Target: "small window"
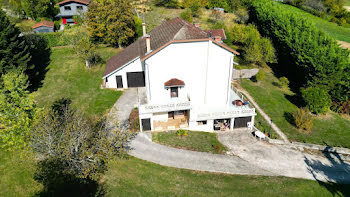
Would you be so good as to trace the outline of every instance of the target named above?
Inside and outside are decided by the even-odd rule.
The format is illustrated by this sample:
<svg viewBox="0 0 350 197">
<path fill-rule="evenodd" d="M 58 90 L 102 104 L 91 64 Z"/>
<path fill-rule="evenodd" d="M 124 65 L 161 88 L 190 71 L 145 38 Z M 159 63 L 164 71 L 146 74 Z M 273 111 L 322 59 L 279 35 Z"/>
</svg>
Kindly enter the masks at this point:
<svg viewBox="0 0 350 197">
<path fill-rule="evenodd" d="M 178 87 L 173 87 L 169 88 L 171 89 L 171 98 L 175 98 L 178 97 Z"/>
<path fill-rule="evenodd" d="M 71 7 L 69 6 L 64 6 L 64 10 L 69 11 L 71 10 Z"/>
<path fill-rule="evenodd" d="M 76 6 L 77 10 L 83 10 L 83 6 L 77 6 L 77 8 Z"/>
<path fill-rule="evenodd" d="M 197 121 L 198 125 L 207 125 L 207 120 L 203 121 Z"/>
</svg>

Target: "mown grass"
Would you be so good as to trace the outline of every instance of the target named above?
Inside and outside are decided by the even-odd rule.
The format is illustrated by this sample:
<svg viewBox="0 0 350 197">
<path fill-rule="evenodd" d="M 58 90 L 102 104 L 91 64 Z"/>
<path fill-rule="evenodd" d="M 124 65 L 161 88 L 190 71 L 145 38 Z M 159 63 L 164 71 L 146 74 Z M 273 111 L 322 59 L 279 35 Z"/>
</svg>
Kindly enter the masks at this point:
<svg viewBox="0 0 350 197">
<path fill-rule="evenodd" d="M 178 136 L 176 132 L 177 131 L 170 131 L 168 132 L 156 132 L 152 133 L 152 140 L 155 142 L 169 146 L 173 147 L 178 148 L 203 152 L 207 152 L 216 153 L 220 154 L 225 152 L 226 151 L 226 147 L 220 143 L 217 139 L 216 133 L 212 133 L 195 131 L 187 131 L 188 136 Z"/>
<path fill-rule="evenodd" d="M 350 189 L 349 185 L 334 184 L 328 183 L 319 183 L 315 181 L 282 177 L 247 176 L 193 171 L 162 166 L 131 157 L 128 159 L 116 159 L 109 164 L 108 170 L 103 177 L 101 183 L 105 185 L 106 196 L 333 196 L 350 196 Z M 20 159 L 18 153 L 9 153 L 0 149 L 0 196 L 12 197 L 35 196 L 42 190 L 42 186 L 33 180 L 33 175 L 35 171 L 35 164 L 33 160 Z"/>
<path fill-rule="evenodd" d="M 350 189 L 349 185 L 343 185 L 320 183 L 314 181 L 281 177 L 250 176 L 232 175 L 194 171 L 189 170 L 172 168 L 158 165 L 131 157 L 129 160 L 117 160 L 111 163 L 110 167 L 104 178 L 106 184 L 108 189 L 107 196 L 198 196 L 196 197 L 205 196 L 333 196 L 344 196 L 349 195 Z"/>
<path fill-rule="evenodd" d="M 41 185 L 34 181 L 33 177 L 35 169 L 34 162 L 25 157 L 21 157 L 17 152 L 8 152 L 0 149 L 0 196 L 8 197 L 27 196 L 32 196 L 37 192 L 43 187 Z"/>
<path fill-rule="evenodd" d="M 73 106 L 80 108 L 89 115 L 100 115 L 105 114 L 106 110 L 110 109 L 122 93 L 118 91 L 107 89 L 101 89 L 103 70 L 104 72 L 105 63 L 89 68 L 85 68 L 85 63 L 77 57 L 72 48 L 67 46 L 68 47 L 58 47 L 52 49 L 51 61 L 42 86 L 37 92 L 33 93 L 35 95 L 35 99 L 40 107 L 50 106 L 54 101 L 63 97 L 72 99 Z M 98 51 L 101 55 L 103 60 L 106 60 L 118 52 L 118 50 L 116 49 L 99 46 Z"/>
<path fill-rule="evenodd" d="M 259 83 L 255 83 L 249 80 L 243 80 L 241 83 L 242 87 L 247 90 L 259 105 L 270 117 L 273 121 L 287 136 L 292 141 L 296 141 L 308 143 L 312 143 L 333 146 L 350 147 L 350 121 L 349 116 L 343 116 L 330 111 L 327 116 L 319 116 L 315 118 L 312 130 L 308 132 L 297 130 L 294 125 L 292 115 L 298 108 L 298 107 L 291 102 L 295 99 L 295 94 L 289 90 L 281 89 L 273 84 L 278 80 L 271 72 L 267 72 L 266 75 L 265 80 Z"/>
<path fill-rule="evenodd" d="M 344 0 L 346 6 L 350 6 L 350 0 Z"/>
<path fill-rule="evenodd" d="M 290 9 L 293 12 L 299 15 L 307 18 L 313 22 L 317 28 L 324 31 L 325 33 L 334 38 L 341 41 L 350 42 L 350 28 L 345 27 L 337 25 L 336 23 L 330 22 L 326 20 L 311 14 L 298 8 L 285 4 L 280 3 L 282 7 L 283 5 L 286 9 Z"/>
</svg>

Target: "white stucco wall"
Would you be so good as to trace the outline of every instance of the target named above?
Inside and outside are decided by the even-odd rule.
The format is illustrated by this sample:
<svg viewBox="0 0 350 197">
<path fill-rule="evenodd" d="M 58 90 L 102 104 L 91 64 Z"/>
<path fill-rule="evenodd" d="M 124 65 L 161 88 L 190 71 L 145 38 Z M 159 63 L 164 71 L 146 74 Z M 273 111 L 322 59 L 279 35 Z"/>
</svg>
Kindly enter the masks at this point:
<svg viewBox="0 0 350 197">
<path fill-rule="evenodd" d="M 106 81 L 106 88 L 117 88 L 116 76 L 122 76 L 123 84 L 123 89 L 128 88 L 126 72 L 139 72 L 143 71 L 141 62 L 139 58 L 136 58 L 138 59 L 134 59 L 131 63 L 130 61 L 129 64 L 125 65 L 118 70 L 107 77 L 108 81 L 107 83 Z"/>
<path fill-rule="evenodd" d="M 88 6 L 87 6 L 84 4 L 79 3 L 75 2 L 70 2 L 72 3 L 68 3 L 61 5 L 60 6 L 60 15 L 66 16 L 70 16 L 79 15 L 81 11 L 82 12 L 86 12 L 88 10 Z M 71 10 L 66 10 L 65 11 L 64 6 L 70 6 L 71 8 Z M 82 6 L 83 9 L 82 10 L 78 10 L 77 7 L 78 6 Z"/>
<path fill-rule="evenodd" d="M 179 99 L 185 99 L 190 98 L 191 104 L 199 106 L 205 104 L 218 106 L 219 105 L 226 105 L 228 94 L 228 87 L 231 81 L 229 77 L 232 69 L 232 53 L 209 41 L 205 41 L 201 42 L 177 43 L 169 45 L 145 61 L 146 71 L 146 81 L 148 101 L 150 103 L 167 103 L 175 100 L 170 97 L 170 90 L 168 90 L 164 87 L 164 83 L 172 78 L 176 78 L 185 82 L 185 87 L 179 89 Z"/>
</svg>

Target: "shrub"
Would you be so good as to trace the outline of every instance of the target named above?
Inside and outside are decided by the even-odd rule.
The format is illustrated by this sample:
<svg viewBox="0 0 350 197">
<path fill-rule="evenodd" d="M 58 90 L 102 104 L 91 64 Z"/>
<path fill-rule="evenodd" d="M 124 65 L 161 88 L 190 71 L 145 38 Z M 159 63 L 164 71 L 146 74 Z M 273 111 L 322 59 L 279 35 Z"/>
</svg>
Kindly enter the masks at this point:
<svg viewBox="0 0 350 197">
<path fill-rule="evenodd" d="M 140 131 L 139 115 L 139 113 L 138 108 L 134 108 L 131 112 L 129 116 L 130 130 L 134 132 L 136 131 Z"/>
<path fill-rule="evenodd" d="M 182 136 L 187 136 L 188 135 L 187 130 L 186 130 L 181 129 L 179 130 L 175 133 L 179 136 L 184 137 Z"/>
<path fill-rule="evenodd" d="M 179 2 L 176 0 L 156 0 L 155 3 L 156 6 L 161 6 L 169 8 L 178 8 L 179 6 Z"/>
<path fill-rule="evenodd" d="M 238 23 L 242 24 L 246 23 L 249 19 L 249 15 L 248 11 L 244 8 L 239 8 L 235 13 L 235 14 L 237 17 L 235 21 Z"/>
<path fill-rule="evenodd" d="M 255 76 L 256 81 L 263 81 L 265 77 L 265 73 L 261 70 L 259 70 L 257 74 Z"/>
<path fill-rule="evenodd" d="M 294 118 L 295 125 L 298 129 L 302 129 L 308 131 L 310 131 L 312 129 L 313 125 L 313 118 L 310 112 L 307 108 L 300 108 L 293 114 L 293 118 Z"/>
<path fill-rule="evenodd" d="M 278 82 L 277 83 L 280 88 L 287 88 L 289 86 L 289 82 L 288 78 L 284 77 L 280 77 Z"/>
<path fill-rule="evenodd" d="M 345 114 L 349 114 L 350 116 L 350 100 L 343 102 L 333 102 L 331 106 L 331 110 L 335 112 Z"/>
<path fill-rule="evenodd" d="M 185 9 L 185 11 L 183 11 L 180 15 L 180 17 L 187 21 L 192 23 L 193 21 L 192 13 L 190 9 Z"/>
<path fill-rule="evenodd" d="M 328 112 L 331 105 L 331 99 L 329 94 L 328 93 L 327 88 L 318 86 L 320 87 L 314 87 L 302 88 L 301 91 L 302 97 L 305 102 L 307 107 L 310 111 L 315 113 L 318 114 L 324 114 Z"/>
</svg>

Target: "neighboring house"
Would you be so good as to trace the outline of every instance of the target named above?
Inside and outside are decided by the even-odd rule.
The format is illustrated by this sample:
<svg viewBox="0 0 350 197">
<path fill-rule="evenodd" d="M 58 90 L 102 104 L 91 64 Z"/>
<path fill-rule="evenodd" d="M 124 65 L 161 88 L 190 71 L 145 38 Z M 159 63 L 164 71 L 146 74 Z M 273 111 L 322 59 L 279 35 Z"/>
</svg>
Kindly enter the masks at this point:
<svg viewBox="0 0 350 197">
<path fill-rule="evenodd" d="M 199 27 L 179 18 L 174 18 L 156 27 L 147 35 L 144 28 L 144 36 L 108 60 L 103 77 L 105 88 L 124 88 L 138 87 L 146 93 L 139 92 L 139 117 L 142 131 L 149 130 L 155 131 L 160 130 L 172 130 L 180 128 L 205 131 L 222 130 L 245 127 L 252 128 L 254 124 L 255 110 L 249 103 L 243 104 L 245 101 L 241 94 L 234 90 L 231 83 L 234 60 L 234 56 L 240 54 L 220 41 L 226 38 L 223 30 L 202 31 Z"/>
<path fill-rule="evenodd" d="M 45 33 L 54 32 L 54 22 L 46 21 L 42 21 L 34 25 L 33 24 L 33 28 L 32 26 L 34 32 L 37 33 Z"/>
<path fill-rule="evenodd" d="M 79 15 L 82 13 L 87 11 L 88 10 L 88 6 L 90 2 L 90 0 L 65 0 L 58 3 L 56 4 L 58 5 L 60 9 L 60 13 L 56 16 L 62 18 L 62 21 L 64 25 L 68 23 L 68 24 L 72 24 L 74 23 L 73 18 L 74 15 Z"/>
</svg>

